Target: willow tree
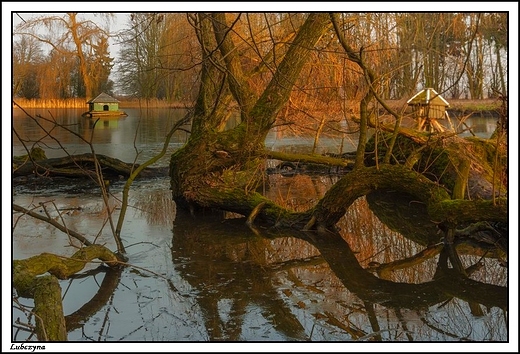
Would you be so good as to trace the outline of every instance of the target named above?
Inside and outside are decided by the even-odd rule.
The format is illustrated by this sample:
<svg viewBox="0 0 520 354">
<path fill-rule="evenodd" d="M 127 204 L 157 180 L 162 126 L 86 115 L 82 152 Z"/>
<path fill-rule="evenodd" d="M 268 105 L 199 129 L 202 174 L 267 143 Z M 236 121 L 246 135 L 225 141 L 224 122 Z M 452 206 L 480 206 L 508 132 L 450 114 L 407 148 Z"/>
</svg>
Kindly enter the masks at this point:
<svg viewBox="0 0 520 354">
<path fill-rule="evenodd" d="M 269 66 L 273 73 L 270 81 L 260 93 L 253 86 L 255 68 L 246 72 L 242 64 L 240 55 L 235 45 L 231 20 L 236 22 L 238 15 L 220 13 L 206 14 L 200 13 L 191 17 L 202 51 L 202 65 L 199 94 L 193 111 L 192 128 L 190 138 L 185 146 L 172 155 L 170 167 L 171 183 L 174 199 L 178 205 L 222 208 L 248 215 L 261 199 L 260 195 L 254 192 L 262 178 L 264 155 L 263 156 L 265 138 L 275 122 L 277 115 L 287 102 L 301 71 L 316 43 L 330 28 L 330 21 L 327 14 L 315 13 L 308 15 L 279 63 L 260 63 L 264 66 Z M 240 123 L 232 129 L 223 129 L 231 114 L 229 104 L 234 101 L 240 116 Z"/>
<path fill-rule="evenodd" d="M 108 52 L 108 31 L 95 23 L 91 20 L 79 17 L 77 13 L 67 13 L 62 16 L 47 14 L 25 20 L 15 28 L 14 34 L 34 39 L 46 45 L 50 46 L 55 54 L 65 59 L 74 58 L 77 62 L 77 69 L 79 78 L 85 91 L 83 94 L 88 98 L 96 97 L 100 89 L 107 88 L 108 79 L 112 66 L 112 59 Z"/>
<path fill-rule="evenodd" d="M 458 217 L 469 221 L 473 218 L 478 221 L 491 217 L 501 221 L 507 220 L 507 211 L 503 202 L 485 201 L 475 206 L 477 212 L 468 215 L 470 200 L 453 201 L 444 186 L 410 169 L 409 164 L 393 167 L 386 158 L 383 165 L 365 167 L 363 163 L 357 163 L 354 170 L 333 186 L 317 205 L 305 212 L 295 213 L 277 205 L 256 191 L 264 179 L 265 162 L 268 155 L 272 157 L 277 154 L 265 150 L 264 142 L 268 133 L 275 123 L 278 114 L 287 103 L 311 53 L 321 46 L 320 38 L 335 38 L 330 14 L 314 13 L 307 15 L 295 31 L 295 35 L 283 52 L 277 48 L 276 60 L 267 60 L 268 56 L 265 52 L 255 51 L 259 54 L 258 67 L 251 66 L 252 59 L 244 54 L 244 48 L 237 45 L 240 38 L 237 28 L 241 15 L 220 13 L 206 14 L 199 13 L 190 17 L 202 51 L 202 65 L 199 94 L 193 110 L 191 134 L 186 144 L 172 155 L 170 162 L 171 186 L 173 197 L 179 207 L 193 212 L 199 209 L 216 209 L 234 212 L 248 217 L 249 224 L 258 217 L 270 224 L 308 229 L 334 229 L 335 225 L 354 201 L 376 189 L 397 189 L 415 196 L 428 205 L 430 216 L 439 222 L 446 221 L 453 225 Z M 349 60 L 356 62 L 363 70 L 369 86 L 374 87 L 374 75 L 358 53 L 341 39 Z M 224 129 L 235 108 L 240 116 L 240 123 L 230 129 Z M 258 88 L 259 79 L 256 75 L 265 70 L 272 75 L 263 88 Z M 431 144 L 432 138 L 412 134 L 409 138 L 422 144 Z M 370 91 L 382 102 L 376 92 Z M 464 175 L 456 178 L 463 179 L 468 176 Z M 448 137 L 439 137 L 441 142 Z"/>
</svg>

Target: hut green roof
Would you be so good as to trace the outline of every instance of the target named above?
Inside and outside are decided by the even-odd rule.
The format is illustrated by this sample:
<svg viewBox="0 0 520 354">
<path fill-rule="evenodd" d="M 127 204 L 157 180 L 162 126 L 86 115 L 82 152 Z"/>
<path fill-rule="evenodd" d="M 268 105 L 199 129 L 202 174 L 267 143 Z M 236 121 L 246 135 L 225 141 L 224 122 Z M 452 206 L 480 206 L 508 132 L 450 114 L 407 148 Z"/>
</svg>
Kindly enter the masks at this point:
<svg viewBox="0 0 520 354">
<path fill-rule="evenodd" d="M 101 93 L 96 97 L 87 102 L 88 103 L 118 103 L 121 102 L 116 99 L 105 93 Z"/>
</svg>

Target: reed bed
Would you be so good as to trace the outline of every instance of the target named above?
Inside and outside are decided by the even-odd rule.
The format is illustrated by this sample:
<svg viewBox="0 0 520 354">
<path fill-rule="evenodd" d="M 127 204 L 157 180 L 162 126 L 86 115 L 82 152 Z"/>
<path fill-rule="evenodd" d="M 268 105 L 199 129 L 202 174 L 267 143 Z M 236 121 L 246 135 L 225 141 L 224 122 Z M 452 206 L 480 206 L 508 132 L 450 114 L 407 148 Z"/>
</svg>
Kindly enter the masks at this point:
<svg viewBox="0 0 520 354">
<path fill-rule="evenodd" d="M 35 99 L 17 98 L 12 100 L 22 107 L 27 108 L 88 108 L 87 99 L 83 98 L 55 99 Z M 176 101 L 174 102 L 162 99 L 158 99 L 154 98 L 150 99 L 126 98 L 114 96 L 120 101 L 120 108 L 188 108 L 192 107 L 193 103 L 189 102 Z M 500 102 L 495 99 L 487 99 L 483 100 L 449 100 L 451 110 L 474 110 L 478 111 L 485 110 L 495 110 L 500 106 Z M 390 100 L 388 103 L 391 108 L 398 110 L 407 104 L 405 101 Z M 357 103 L 352 106 L 357 108 Z"/>
<path fill-rule="evenodd" d="M 20 106 L 24 108 L 83 108 L 88 109 L 88 105 L 84 98 L 57 99 L 33 99 L 17 98 L 12 100 Z M 13 104 L 13 108 L 19 108 Z"/>
<path fill-rule="evenodd" d="M 24 108 L 83 108 L 88 109 L 87 99 L 83 98 L 57 99 L 35 99 L 17 98 L 12 100 L 20 106 Z M 189 108 L 193 104 L 185 102 L 175 102 L 159 99 L 137 99 L 117 98 L 120 102 L 119 104 L 120 108 Z M 13 104 L 14 109 L 18 107 Z"/>
</svg>

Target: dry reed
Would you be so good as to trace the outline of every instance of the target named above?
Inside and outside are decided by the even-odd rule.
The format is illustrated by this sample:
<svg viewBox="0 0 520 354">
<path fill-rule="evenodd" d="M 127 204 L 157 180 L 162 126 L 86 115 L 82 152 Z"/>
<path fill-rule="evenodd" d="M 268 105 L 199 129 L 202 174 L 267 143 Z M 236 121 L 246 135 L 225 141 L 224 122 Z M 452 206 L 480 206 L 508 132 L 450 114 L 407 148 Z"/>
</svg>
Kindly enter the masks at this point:
<svg viewBox="0 0 520 354">
<path fill-rule="evenodd" d="M 88 110 L 87 100 L 83 98 L 55 99 L 35 99 L 17 98 L 12 100 L 22 107 L 30 109 L 33 108 L 84 108 Z M 174 102 L 158 99 L 134 99 L 118 98 L 120 101 L 119 106 L 122 108 L 187 108 L 191 107 L 191 103 L 181 102 Z M 13 103 L 13 108 L 19 108 L 14 105 Z"/>
<path fill-rule="evenodd" d="M 17 98 L 12 100 L 24 108 L 83 108 L 88 109 L 88 106 L 84 98 L 57 99 L 35 99 Z M 18 108 L 13 104 L 14 109 Z"/>
</svg>

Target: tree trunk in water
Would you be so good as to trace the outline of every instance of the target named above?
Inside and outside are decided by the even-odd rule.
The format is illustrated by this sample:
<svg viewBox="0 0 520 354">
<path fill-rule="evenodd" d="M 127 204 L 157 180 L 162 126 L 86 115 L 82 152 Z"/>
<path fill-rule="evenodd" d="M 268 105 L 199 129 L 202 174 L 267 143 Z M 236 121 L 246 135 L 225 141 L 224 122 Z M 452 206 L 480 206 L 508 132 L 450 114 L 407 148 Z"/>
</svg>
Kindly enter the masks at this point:
<svg viewBox="0 0 520 354">
<path fill-rule="evenodd" d="M 311 50 L 330 25 L 328 14 L 313 13 L 308 16 L 262 94 L 258 96 L 251 87 L 250 78 L 244 74 L 227 24 L 225 14 L 217 13 L 211 15 L 199 14 L 198 18 L 200 22 L 199 40 L 203 48 L 203 64 L 200 90 L 194 111 L 192 133 L 187 144 L 172 155 L 170 166 L 171 185 L 174 199 L 179 206 L 192 208 L 205 207 L 212 207 L 225 209 L 247 215 L 264 199 L 255 191 L 263 177 L 264 170 L 262 153 L 264 149 L 264 141 L 280 110 L 288 100 L 292 89 Z M 219 131 L 228 116 L 226 106 L 230 96 L 239 104 L 241 123 L 232 130 Z M 222 75 L 220 68 L 216 68 L 214 63 L 219 63 L 227 69 L 227 75 Z M 209 49 L 218 45 L 218 51 Z"/>
<path fill-rule="evenodd" d="M 224 14 L 198 15 L 198 36 L 203 49 L 203 64 L 200 90 L 193 114 L 192 133 L 186 145 L 173 154 L 170 163 L 171 186 L 173 197 L 179 207 L 192 211 L 203 208 L 231 211 L 246 216 L 250 225 L 257 219 L 272 225 L 310 230 L 332 229 L 354 201 L 374 190 L 392 190 L 409 194 L 424 204 L 431 219 L 439 224 L 488 220 L 501 221 L 508 220 L 505 200 L 452 200 L 451 195 L 457 177 L 461 184 L 456 188 L 460 191 L 464 189 L 466 172 L 460 173 L 459 166 L 466 170 L 468 162 L 461 163 L 460 155 L 463 150 L 465 159 L 471 156 L 467 190 L 472 198 L 486 196 L 490 186 L 497 183 L 503 192 L 503 182 L 489 180 L 490 170 L 478 161 L 480 156 L 487 160 L 496 153 L 487 143 L 442 136 L 438 138 L 402 128 L 390 127 L 398 136 L 392 154 L 392 161 L 401 161 L 405 166 L 393 166 L 381 160 L 375 167 L 360 167 L 341 179 L 314 208 L 297 214 L 279 206 L 256 192 L 263 180 L 265 167 L 264 140 L 282 106 L 286 103 L 303 64 L 311 49 L 329 26 L 329 16 L 321 14 L 311 14 L 302 26 L 269 83 L 260 95 L 254 93 L 250 82 L 251 77 L 245 74 L 237 56 L 231 33 Z M 227 105 L 232 98 L 238 103 L 241 121 L 234 129 L 222 131 L 229 113 Z M 383 159 L 386 153 L 385 138 L 383 134 L 378 147 L 367 145 L 366 151 L 378 151 L 377 158 Z M 486 181 L 485 191 L 476 191 L 477 181 Z M 365 153 L 365 164 L 374 165 L 374 159 Z M 356 61 L 362 61 L 346 46 L 347 53 Z M 417 155 L 413 162 L 408 156 Z M 475 182 L 470 179 L 476 175 Z M 226 68 L 226 75 L 221 69 Z"/>
<path fill-rule="evenodd" d="M 78 155 L 70 155 L 58 158 L 37 158 L 27 156 L 13 157 L 13 177 L 18 177 L 34 175 L 42 175 L 48 177 L 84 178 L 89 176 L 95 179 L 97 175 L 95 165 L 97 164 L 103 172 L 103 176 L 107 178 L 119 178 L 119 176 L 127 178 L 140 166 L 137 164 L 127 163 L 115 158 L 98 154 L 87 153 Z M 147 168 L 138 175 L 141 177 L 153 177 L 168 173 L 160 168 Z"/>
<path fill-rule="evenodd" d="M 57 278 L 51 275 L 39 277 L 35 280 L 34 289 L 34 312 L 36 316 L 36 333 L 38 340 L 45 341 L 67 341 L 67 335 L 62 303 L 61 298 L 61 288 Z"/>
</svg>

